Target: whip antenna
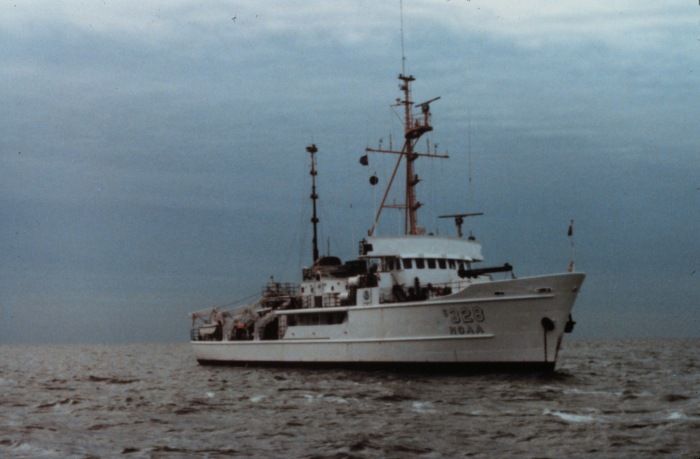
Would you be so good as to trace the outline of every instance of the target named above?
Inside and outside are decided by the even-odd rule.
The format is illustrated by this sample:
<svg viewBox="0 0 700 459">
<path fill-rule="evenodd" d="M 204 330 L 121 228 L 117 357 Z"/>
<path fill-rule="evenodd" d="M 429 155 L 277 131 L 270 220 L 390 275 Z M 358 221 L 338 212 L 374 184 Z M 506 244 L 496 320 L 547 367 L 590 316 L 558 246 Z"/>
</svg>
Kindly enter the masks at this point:
<svg viewBox="0 0 700 459">
<path fill-rule="evenodd" d="M 405 62 L 406 60 L 404 46 L 404 36 L 403 13 L 403 0 L 400 0 L 400 30 L 401 46 L 402 62 L 401 60 L 402 75 L 405 75 Z"/>
</svg>

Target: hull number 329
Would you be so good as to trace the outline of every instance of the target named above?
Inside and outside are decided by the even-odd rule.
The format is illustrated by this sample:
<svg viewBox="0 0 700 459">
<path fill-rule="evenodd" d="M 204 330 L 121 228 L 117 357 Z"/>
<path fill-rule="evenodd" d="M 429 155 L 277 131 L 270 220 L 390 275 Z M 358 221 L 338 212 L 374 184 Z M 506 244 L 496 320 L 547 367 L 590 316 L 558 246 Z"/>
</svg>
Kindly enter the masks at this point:
<svg viewBox="0 0 700 459">
<path fill-rule="evenodd" d="M 442 310 L 444 317 L 448 319 L 449 329 L 450 335 L 481 334 L 485 333 L 481 325 L 486 319 L 483 309 L 478 306 L 473 307 L 447 308 Z"/>
</svg>

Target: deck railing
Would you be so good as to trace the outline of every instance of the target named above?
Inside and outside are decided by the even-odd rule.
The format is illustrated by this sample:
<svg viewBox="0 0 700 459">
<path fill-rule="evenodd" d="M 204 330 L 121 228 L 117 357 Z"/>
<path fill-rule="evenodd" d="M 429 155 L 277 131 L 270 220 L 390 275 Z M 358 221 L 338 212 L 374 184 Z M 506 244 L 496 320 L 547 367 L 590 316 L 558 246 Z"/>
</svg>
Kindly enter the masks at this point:
<svg viewBox="0 0 700 459">
<path fill-rule="evenodd" d="M 298 295 L 299 286 L 297 284 L 285 282 L 269 282 L 262 288 L 261 297 L 277 297 L 288 296 L 290 297 Z"/>
</svg>

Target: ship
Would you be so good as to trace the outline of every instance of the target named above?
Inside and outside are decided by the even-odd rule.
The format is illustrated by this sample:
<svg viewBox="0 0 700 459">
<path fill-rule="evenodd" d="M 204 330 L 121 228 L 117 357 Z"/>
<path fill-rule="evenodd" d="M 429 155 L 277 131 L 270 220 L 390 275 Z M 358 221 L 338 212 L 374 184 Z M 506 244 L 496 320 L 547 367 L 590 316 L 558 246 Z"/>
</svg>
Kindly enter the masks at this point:
<svg viewBox="0 0 700 459">
<path fill-rule="evenodd" d="M 421 158 L 444 159 L 449 156 L 434 149 L 418 152 L 417 141 L 432 130 L 431 105 L 440 97 L 416 104 L 412 99 L 413 76 L 406 74 L 403 67 L 398 77 L 401 96 L 395 104 L 402 113 L 402 148 L 366 148 L 359 162 L 367 166 L 370 154 L 396 155 L 396 162 L 366 237 L 359 241 L 357 258 L 344 261 L 328 254 L 321 256 L 318 248 L 317 177 L 316 144 L 309 145 L 313 236 L 311 265 L 301 269 L 301 281 L 293 283 L 278 282 L 270 278 L 255 301 L 229 308 L 209 307 L 192 313 L 191 346 L 199 364 L 209 364 L 401 369 L 413 371 L 554 371 L 564 334 L 573 330 L 572 308 L 586 275 L 573 269 L 573 262 L 561 273 L 518 278 L 510 263 L 493 266 L 485 265 L 480 244 L 472 234 L 464 236 L 462 228 L 465 218 L 477 217 L 481 212 L 459 212 L 440 216 L 454 220 L 456 229 L 454 237 L 430 233 L 418 225 L 418 211 L 422 205 L 417 198 L 416 161 Z M 383 210 L 392 208 L 403 212 L 404 230 L 398 235 L 379 235 L 377 229 Z M 402 203 L 388 202 L 389 189 L 403 178 Z M 377 177 L 372 175 L 369 183 L 376 185 Z"/>
</svg>

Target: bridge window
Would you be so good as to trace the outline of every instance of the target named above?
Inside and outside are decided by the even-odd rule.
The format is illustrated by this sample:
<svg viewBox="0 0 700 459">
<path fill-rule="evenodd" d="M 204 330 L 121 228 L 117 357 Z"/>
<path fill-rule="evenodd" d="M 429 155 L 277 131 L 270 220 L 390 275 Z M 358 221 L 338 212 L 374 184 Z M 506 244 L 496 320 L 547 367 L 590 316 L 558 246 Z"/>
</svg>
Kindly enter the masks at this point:
<svg viewBox="0 0 700 459">
<path fill-rule="evenodd" d="M 454 259 L 450 259 L 449 261 L 448 259 L 449 268 L 452 269 L 456 269 L 456 264 Z"/>
<path fill-rule="evenodd" d="M 440 269 L 446 269 L 446 260 L 444 259 L 438 259 L 438 264 Z"/>
<path fill-rule="evenodd" d="M 416 268 L 419 269 L 424 269 L 425 267 L 425 260 L 422 258 L 417 258 L 415 259 L 416 263 Z"/>
<path fill-rule="evenodd" d="M 403 261 L 403 268 L 406 269 L 412 269 L 412 259 L 408 258 L 404 258 Z"/>
<path fill-rule="evenodd" d="M 400 260 L 396 258 L 391 257 L 393 258 L 388 258 L 384 259 L 384 264 L 386 272 L 387 271 L 399 270 L 401 269 Z"/>
<path fill-rule="evenodd" d="M 436 259 L 432 258 L 428 258 L 430 259 L 427 259 L 428 263 L 428 268 L 431 269 L 435 269 L 436 267 Z"/>
</svg>

